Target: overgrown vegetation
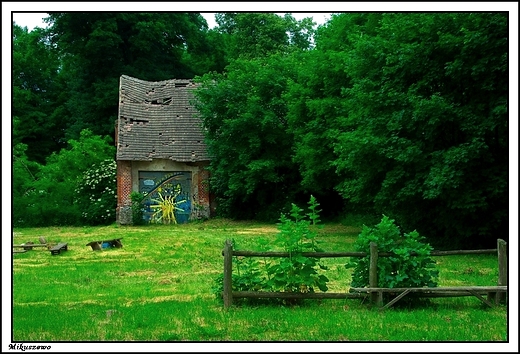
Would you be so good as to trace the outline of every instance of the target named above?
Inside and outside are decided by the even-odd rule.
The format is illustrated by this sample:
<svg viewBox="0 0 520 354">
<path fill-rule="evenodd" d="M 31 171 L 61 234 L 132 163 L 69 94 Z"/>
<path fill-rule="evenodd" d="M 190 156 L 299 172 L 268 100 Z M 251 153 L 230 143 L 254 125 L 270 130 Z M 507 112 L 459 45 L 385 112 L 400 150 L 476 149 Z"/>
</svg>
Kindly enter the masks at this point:
<svg viewBox="0 0 520 354">
<path fill-rule="evenodd" d="M 327 291 L 328 278 L 319 271 L 327 269 L 317 258 L 304 256 L 302 252 L 316 252 L 321 250 L 318 245 L 316 228 L 319 221 L 319 204 L 314 196 L 311 195 L 308 208 L 308 213 L 303 214 L 304 210 L 293 203 L 290 215 L 281 214 L 280 223 L 276 225 L 279 231 L 276 238 L 272 244 L 267 240 L 263 238 L 258 239 L 254 248 L 264 251 L 274 250 L 288 252 L 290 257 L 282 257 L 271 259 L 265 257 L 261 260 L 250 257 L 233 256 L 233 260 L 237 271 L 232 276 L 234 291 L 276 291 L 296 293 L 314 292 L 316 290 Z M 214 281 L 213 292 L 217 298 L 221 300 L 223 274 L 219 274 Z M 233 248 L 239 250 L 240 246 L 233 241 Z"/>
<path fill-rule="evenodd" d="M 289 257 L 281 257 L 269 263 L 267 270 L 268 278 L 267 283 L 272 290 L 277 291 L 302 293 L 313 292 L 316 290 L 327 291 L 327 285 L 328 279 L 324 274 L 320 274 L 319 269 L 327 269 L 317 258 L 304 256 L 301 254 L 304 252 L 314 252 L 321 251 L 316 240 L 317 233 L 314 229 L 319 221 L 319 212 L 318 208 L 319 204 L 312 195 L 309 202 L 309 211 L 306 215 L 302 214 L 305 211 L 293 203 L 289 216 L 282 214 L 278 225 L 279 233 L 274 243 L 275 246 L 282 247 L 282 250 L 289 253 Z"/>
<path fill-rule="evenodd" d="M 330 269 L 316 258 L 303 256 L 302 252 L 323 252 L 316 240 L 317 233 L 315 227 L 319 221 L 319 203 L 311 196 L 307 218 L 302 214 L 303 210 L 293 203 L 290 217 L 282 213 L 278 227 L 279 232 L 272 246 L 263 238 L 258 239 L 253 249 L 265 251 L 282 250 L 289 253 L 289 257 L 264 258 L 260 260 L 252 257 L 233 256 L 236 271 L 232 275 L 233 291 L 276 291 L 298 293 L 313 292 L 318 289 L 325 293 L 328 289 L 327 284 L 329 280 L 325 271 Z M 373 227 L 364 226 L 354 245 L 356 252 L 364 252 L 368 255 L 364 257 L 352 257 L 345 266 L 346 269 L 353 269 L 351 287 L 369 287 L 370 243 L 376 243 L 379 252 L 389 253 L 393 255 L 378 258 L 378 282 L 377 287 L 390 288 L 423 287 L 437 287 L 439 272 L 435 266 L 435 262 L 429 254 L 433 249 L 417 231 L 402 233 L 395 221 L 384 215 L 380 222 Z M 214 281 L 213 292 L 218 299 L 222 299 L 223 283 L 223 275 L 219 274 Z M 234 249 L 240 250 L 239 246 L 233 241 Z M 241 300 L 247 302 L 252 300 Z"/>
<path fill-rule="evenodd" d="M 132 224 L 135 225 L 143 225 L 147 223 L 145 219 L 144 218 L 144 207 L 142 203 L 146 196 L 142 193 L 134 191 L 130 194 L 130 198 L 132 203 L 131 207 L 132 213 Z"/>
<path fill-rule="evenodd" d="M 366 252 L 368 256 L 362 257 L 354 257 L 346 264 L 346 268 L 353 268 L 352 287 L 367 287 L 369 283 L 370 243 L 375 243 L 379 252 L 389 252 L 395 254 L 388 257 L 379 257 L 377 262 L 378 282 L 377 286 L 387 288 L 410 287 L 434 287 L 438 285 L 438 276 L 439 272 L 435 267 L 435 262 L 430 255 L 432 248 L 418 232 L 403 233 L 393 220 L 385 215 L 375 227 L 364 226 L 355 244 L 355 251 Z"/>
<path fill-rule="evenodd" d="M 176 78 L 195 78 L 200 84 L 195 105 L 200 113 L 212 162 L 210 188 L 217 201 L 219 214 L 234 218 L 276 221 L 281 212 L 291 212 L 291 202 L 302 204 L 311 193 L 322 202 L 323 216 L 342 218 L 346 214 L 392 215 L 405 233 L 416 230 L 435 246 L 463 248 L 493 247 L 497 235 L 508 238 L 508 93 L 508 16 L 507 12 L 335 13 L 325 25 L 315 28 L 309 18 L 298 22 L 289 15 L 281 17 L 273 13 L 217 13 L 218 28 L 209 30 L 200 13 L 50 13 L 48 30 L 36 29 L 30 32 L 13 24 L 13 169 L 14 225 L 58 225 L 83 223 L 80 208 L 72 203 L 74 183 L 89 167 L 115 155 L 100 153 L 98 161 L 86 152 L 82 169 L 66 160 L 67 141 L 80 141 L 86 128 L 98 137 L 113 136 L 118 103 L 118 79 L 121 73 L 152 81 Z"/>
<path fill-rule="evenodd" d="M 58 256 L 52 256 L 48 250 L 40 248 L 13 256 L 12 339 L 17 342 L 84 341 L 171 341 L 301 341 L 420 342 L 435 341 L 464 342 L 466 350 L 472 341 L 498 342 L 509 341 L 507 307 L 487 308 L 476 297 L 432 299 L 430 305 L 407 309 L 393 307 L 383 312 L 371 310 L 367 304 L 352 300 L 338 300 L 308 301 L 303 305 L 287 307 L 274 304 L 266 306 L 233 306 L 227 312 L 211 293 L 212 279 L 223 270 L 222 241 L 233 238 L 242 249 L 251 250 L 260 236 L 273 245 L 280 231 L 271 224 L 214 219 L 205 222 L 174 225 L 80 227 L 18 228 L 14 230 L 14 244 L 35 241 L 42 235 L 49 243 L 68 242 L 69 250 Z M 436 256 L 440 286 L 497 285 L 497 255 Z M 316 232 L 324 248 L 339 251 L 352 251 L 360 229 L 334 224 L 326 224 Z M 329 292 L 347 292 L 352 270 L 344 268 L 344 259 L 327 258 L 321 261 L 327 268 Z M 93 241 L 122 237 L 123 248 L 93 251 L 86 243 Z"/>
<path fill-rule="evenodd" d="M 25 154 L 26 150 L 23 144 L 16 146 L 13 157 L 13 170 L 20 173 L 14 175 L 13 192 L 14 204 L 12 221 L 14 225 L 27 227 L 34 226 L 94 224 L 105 224 L 112 223 L 115 218 L 116 195 L 115 166 L 115 148 L 108 137 L 103 138 L 94 134 L 88 130 L 83 130 L 78 140 L 70 139 L 67 147 L 48 157 L 45 165 L 30 162 Z"/>
<path fill-rule="evenodd" d="M 86 171 L 78 182 L 75 192 L 76 194 L 74 202 L 81 211 L 81 218 L 84 223 L 88 225 L 112 224 L 115 218 L 117 196 L 116 191 L 116 162 L 112 159 L 103 161 Z"/>
<path fill-rule="evenodd" d="M 287 207 L 287 200 L 300 200 L 305 193 L 312 193 L 322 200 L 328 215 L 339 208 L 349 212 L 392 215 L 406 233 L 415 229 L 437 246 L 466 248 L 492 246 L 497 235 L 508 235 L 508 142 L 507 13 L 345 13 L 333 15 L 327 25 L 317 29 L 314 50 L 277 53 L 233 61 L 222 74 L 202 75 L 198 106 L 207 132 L 207 142 L 214 159 L 211 164 L 212 186 L 217 196 L 226 202 L 219 205 L 223 215 L 255 217 L 266 212 Z M 332 203 L 339 195 L 344 203 Z"/>
</svg>

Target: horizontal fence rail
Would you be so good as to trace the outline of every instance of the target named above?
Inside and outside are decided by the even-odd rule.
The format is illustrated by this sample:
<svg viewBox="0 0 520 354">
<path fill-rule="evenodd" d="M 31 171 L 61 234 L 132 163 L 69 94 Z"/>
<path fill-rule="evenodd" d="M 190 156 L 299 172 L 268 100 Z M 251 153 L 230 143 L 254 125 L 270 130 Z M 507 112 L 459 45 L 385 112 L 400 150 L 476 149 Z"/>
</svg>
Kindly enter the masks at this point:
<svg viewBox="0 0 520 354">
<path fill-rule="evenodd" d="M 273 298 L 296 299 L 335 299 L 358 298 L 365 298 L 367 295 L 360 293 L 294 293 L 284 292 L 250 291 L 233 291 L 233 298 Z"/>
<path fill-rule="evenodd" d="M 451 297 L 474 296 L 489 306 L 497 305 L 505 300 L 505 296 L 508 290 L 507 285 L 507 243 L 503 240 L 497 239 L 497 249 L 438 251 L 429 252 L 431 256 L 442 256 L 476 254 L 498 254 L 498 277 L 497 286 L 473 286 L 422 288 L 378 288 L 377 261 L 378 257 L 387 257 L 395 254 L 388 252 L 378 252 L 376 244 L 372 242 L 370 246 L 370 252 L 308 252 L 298 253 L 306 257 L 321 258 L 364 257 L 370 254 L 369 283 L 367 288 L 350 288 L 351 293 L 300 293 L 253 291 L 232 291 L 232 257 L 292 257 L 290 252 L 262 252 L 233 250 L 232 240 L 226 240 L 222 253 L 224 260 L 223 293 L 224 307 L 229 308 L 233 302 L 233 298 L 270 298 L 293 299 L 331 299 L 364 298 L 369 296 L 372 303 L 383 309 L 390 307 L 400 299 L 411 293 L 420 297 Z M 383 293 L 398 294 L 393 300 L 383 306 Z M 410 252 L 411 256 L 418 255 L 414 252 Z M 487 294 L 487 299 L 482 296 Z"/>
<path fill-rule="evenodd" d="M 324 258 L 360 257 L 365 257 L 370 253 L 362 252 L 304 252 L 300 255 L 307 257 Z M 255 257 L 290 257 L 292 253 L 286 252 L 266 252 L 246 251 L 232 250 L 232 256 Z M 493 254 L 497 253 L 497 249 L 483 249 L 481 250 L 465 250 L 443 251 L 433 251 L 429 254 L 433 256 L 464 255 L 469 254 Z M 390 252 L 378 252 L 379 257 L 387 257 L 396 255 Z M 417 252 L 411 252 L 410 255 L 417 256 Z"/>
</svg>

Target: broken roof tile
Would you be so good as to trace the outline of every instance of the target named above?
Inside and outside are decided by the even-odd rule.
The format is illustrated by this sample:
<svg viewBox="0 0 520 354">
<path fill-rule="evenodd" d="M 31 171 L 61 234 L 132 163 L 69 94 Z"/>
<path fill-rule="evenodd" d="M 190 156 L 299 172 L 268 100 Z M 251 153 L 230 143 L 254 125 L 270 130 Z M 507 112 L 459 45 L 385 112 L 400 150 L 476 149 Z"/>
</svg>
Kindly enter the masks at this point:
<svg viewBox="0 0 520 354">
<path fill-rule="evenodd" d="M 197 116 L 197 110 L 189 103 L 194 98 L 193 91 L 197 85 L 191 80 L 176 79 L 154 82 L 141 80 L 124 75 L 120 79 L 120 98 L 117 131 L 118 137 L 117 160 L 134 160 L 149 161 L 153 159 L 169 159 L 181 162 L 187 162 L 208 161 L 209 159 L 202 129 L 202 122 Z"/>
</svg>

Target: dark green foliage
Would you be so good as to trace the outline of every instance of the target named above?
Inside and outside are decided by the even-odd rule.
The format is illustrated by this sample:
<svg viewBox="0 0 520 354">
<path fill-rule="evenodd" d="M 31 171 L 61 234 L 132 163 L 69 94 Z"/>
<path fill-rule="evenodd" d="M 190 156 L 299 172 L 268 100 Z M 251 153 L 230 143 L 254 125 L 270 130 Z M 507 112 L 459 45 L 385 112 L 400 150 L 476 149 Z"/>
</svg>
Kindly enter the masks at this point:
<svg viewBox="0 0 520 354">
<path fill-rule="evenodd" d="M 506 237 L 508 211 L 507 174 L 508 169 L 507 124 L 507 17 L 503 14 L 432 14 L 357 13 L 334 15 L 327 26 L 319 28 L 316 39 L 316 50 L 307 56 L 306 63 L 299 72 L 300 78 L 288 91 L 288 121 L 295 134 L 294 157 L 299 163 L 304 187 L 317 186 L 324 190 L 336 189 L 345 199 L 350 210 L 373 210 L 379 213 L 392 213 L 406 230 L 417 229 L 431 241 L 446 246 L 464 248 L 494 245 L 497 235 Z"/>
<path fill-rule="evenodd" d="M 235 256 L 233 260 L 236 269 L 232 275 L 232 291 L 271 291 L 301 293 L 315 292 L 316 289 L 326 293 L 328 279 L 322 272 L 328 268 L 320 263 L 318 258 L 302 256 L 302 252 L 315 252 L 322 251 L 318 246 L 316 228 L 319 221 L 319 204 L 312 195 L 309 202 L 308 214 L 303 214 L 304 210 L 293 204 L 289 216 L 282 214 L 278 226 L 279 232 L 273 245 L 275 249 L 290 253 L 290 257 L 268 258 L 264 257 L 261 261 L 256 258 Z M 223 276 L 221 273 L 214 281 L 213 292 L 217 297 L 221 298 L 223 287 Z M 271 247 L 265 239 L 257 239 L 259 247 L 262 251 L 268 251 Z M 298 302 L 286 300 L 282 303 L 291 304 Z M 237 249 L 237 242 L 233 240 L 233 248 Z"/>
<path fill-rule="evenodd" d="M 144 218 L 144 208 L 142 204 L 143 200 L 145 199 L 145 195 L 141 193 L 135 191 L 130 194 L 130 196 L 132 203 L 132 224 L 135 225 L 142 225 L 146 224 L 146 220 Z"/>
<path fill-rule="evenodd" d="M 206 33 L 204 28 L 203 31 L 203 35 L 197 37 L 197 40 L 192 39 L 192 45 L 189 51 L 184 51 L 182 61 L 191 67 L 192 72 L 196 75 L 202 75 L 209 72 L 216 72 L 221 73 L 229 63 L 226 58 L 225 48 L 225 43 L 222 34 L 215 29 L 208 30 Z"/>
<path fill-rule="evenodd" d="M 82 223 L 90 225 L 110 224 L 114 222 L 117 202 L 116 185 L 116 163 L 113 159 L 109 159 L 97 164 L 82 174 L 84 175 L 79 181 L 76 190 L 75 203 L 80 209 Z"/>
<path fill-rule="evenodd" d="M 324 292 L 328 290 L 327 285 L 328 279 L 325 275 L 320 273 L 319 269 L 326 270 L 324 266 L 319 264 L 319 260 L 316 258 L 303 256 L 302 252 L 313 252 L 322 251 L 318 246 L 316 239 L 316 233 L 315 228 L 319 222 L 319 212 L 318 208 L 319 204 L 312 195 L 309 204 L 309 211 L 306 216 L 302 214 L 303 210 L 293 203 L 289 217 L 282 213 L 278 227 L 280 232 L 275 241 L 275 246 L 282 247 L 285 252 L 289 252 L 290 257 L 282 257 L 269 264 L 267 271 L 269 276 L 268 284 L 275 290 L 287 292 L 313 292 L 318 289 Z"/>
<path fill-rule="evenodd" d="M 202 86 L 197 93 L 197 104 L 206 132 L 206 142 L 213 159 L 211 163 L 211 188 L 217 198 L 217 212 L 222 216 L 246 219 L 251 218 L 273 221 L 277 219 L 280 212 L 290 210 L 290 200 L 299 200 L 304 194 L 300 187 L 298 167 L 292 157 L 294 135 L 287 123 L 287 104 L 284 96 L 291 82 L 296 80 L 298 67 L 302 64 L 297 53 L 310 48 L 310 37 L 313 33 L 312 22 L 308 19 L 297 21 L 291 16 L 280 17 L 271 13 L 221 13 L 216 16 L 223 42 L 226 46 L 227 57 L 230 62 L 224 74 L 207 74 L 200 79 Z"/>
<path fill-rule="evenodd" d="M 282 17 L 274 13 L 216 13 L 216 20 L 219 25 L 218 30 L 223 36 L 227 57 L 230 62 L 238 58 L 249 59 L 256 58 L 285 53 L 295 50 L 309 49 L 311 45 L 310 39 L 314 32 L 313 27 L 314 24 L 309 17 L 300 21 L 295 20 L 289 13 Z"/>
<path fill-rule="evenodd" d="M 41 167 L 38 163 L 28 160 L 26 155 L 27 145 L 20 143 L 13 147 L 12 164 L 12 196 L 13 200 L 12 221 L 14 227 L 24 226 L 30 218 L 26 211 L 29 201 L 34 193 L 33 183 L 36 181 L 36 177 Z"/>
<path fill-rule="evenodd" d="M 345 98 L 343 108 L 349 116 L 341 122 L 334 149 L 338 157 L 334 163 L 338 174 L 344 180 L 337 187 L 344 197 L 358 203 L 372 203 L 379 212 L 391 212 L 406 229 L 417 228 L 432 240 L 450 242 L 451 246 L 467 247 L 471 244 L 493 243 L 498 234 L 504 236 L 507 229 L 507 72 L 507 17 L 502 14 L 383 14 L 372 35 L 363 35 L 354 43 L 346 58 L 350 83 L 342 90 Z"/>
<path fill-rule="evenodd" d="M 211 174 L 210 185 L 212 190 L 218 198 L 218 212 L 224 216 L 242 218 L 258 218 L 275 220 L 281 211 L 290 207 L 289 200 L 295 200 L 294 196 L 300 193 L 297 167 L 291 159 L 292 133 L 287 131 L 286 112 L 286 105 L 282 97 L 288 83 L 287 79 L 294 71 L 292 64 L 286 60 L 277 56 L 252 60 L 238 60 L 229 65 L 227 74 L 208 74 L 200 79 L 201 87 L 196 93 L 197 99 L 196 106 L 200 113 L 206 133 L 206 142 L 212 159 L 210 167 Z"/>
<path fill-rule="evenodd" d="M 46 157 L 52 153 L 58 151 L 65 146 L 63 123 L 62 117 L 55 114 L 62 103 L 60 93 L 63 87 L 58 74 L 58 69 L 60 64 L 57 51 L 46 40 L 47 33 L 39 27 L 29 33 L 26 29 L 13 24 L 12 73 L 13 77 L 12 88 L 12 118 L 13 128 L 12 132 L 13 146 L 19 143 L 26 144 L 26 153 L 29 160 L 44 163 Z"/>
<path fill-rule="evenodd" d="M 387 288 L 410 287 L 437 287 L 438 272 L 435 268 L 435 263 L 430 256 L 432 248 L 417 231 L 403 234 L 393 220 L 384 215 L 379 224 L 374 227 L 364 226 L 355 244 L 355 250 L 359 252 L 365 252 L 369 255 L 361 258 L 355 256 L 346 264 L 346 268 L 354 268 L 351 287 L 369 287 L 370 242 L 374 242 L 377 246 L 378 252 L 392 252 L 394 256 L 384 257 L 379 257 L 377 262 L 378 282 L 377 286 Z"/>
<path fill-rule="evenodd" d="M 342 197 L 334 189 L 342 180 L 336 173 L 333 163 L 336 158 L 331 142 L 336 139 L 338 131 L 337 127 L 346 114 L 338 109 L 344 99 L 341 95 L 341 89 L 347 81 L 345 73 L 337 72 L 342 70 L 341 57 L 330 53 L 316 50 L 311 52 L 295 55 L 294 62 L 298 69 L 297 79 L 292 80 L 283 98 L 287 103 L 287 118 L 288 130 L 292 132 L 294 139 L 292 150 L 292 159 L 298 167 L 303 190 L 319 196 L 327 216 L 343 209 L 343 205 L 339 201 Z"/>
<path fill-rule="evenodd" d="M 236 58 L 222 75 L 204 77 L 198 106 L 207 129 L 207 141 L 214 156 L 212 185 L 225 216 L 258 217 L 259 211 L 277 211 L 290 206 L 279 194 L 296 201 L 304 192 L 319 195 L 321 200 L 333 201 L 337 208 L 323 207 L 328 212 L 344 207 L 337 200 L 339 194 L 345 201 L 345 210 L 372 214 L 391 213 L 405 230 L 416 229 L 432 243 L 446 247 L 467 248 L 493 246 L 498 235 L 507 239 L 508 204 L 507 43 L 507 13 L 346 13 L 333 15 L 328 24 L 317 29 L 314 50 L 299 51 L 279 50 L 287 43 L 277 31 L 280 19 L 266 18 L 266 30 L 251 32 L 262 17 L 249 14 L 227 14 L 220 17 L 223 34 L 235 34 Z M 275 116 L 279 126 L 265 126 L 265 117 Z M 264 43 L 265 52 L 256 51 L 255 43 Z"/>
<path fill-rule="evenodd" d="M 75 201 L 77 195 L 75 191 L 85 172 L 93 166 L 107 159 L 114 159 L 115 149 L 108 138 L 103 139 L 86 130 L 82 132 L 79 140 L 69 140 L 69 147 L 51 155 L 43 166 L 29 180 L 26 175 L 14 175 L 14 186 L 23 189 L 12 194 L 19 196 L 14 202 L 21 206 L 13 209 L 13 219 L 17 225 L 30 226 L 79 225 L 82 219 L 82 211 L 80 207 Z M 23 156 L 18 158 L 18 169 L 25 168 Z M 96 200 L 102 197 L 103 191 L 99 191 L 100 195 L 94 194 L 89 195 Z M 97 220 L 103 224 L 107 220 Z M 25 166 L 30 170 L 32 166 Z"/>
<path fill-rule="evenodd" d="M 365 225 L 377 224 L 380 220 L 380 216 L 376 215 L 370 210 L 365 210 L 359 213 L 353 212 L 346 212 L 346 214 L 340 221 L 342 225 L 362 228 Z"/>
<path fill-rule="evenodd" d="M 156 81 L 176 78 L 181 79 L 192 78 L 214 68 L 207 59 L 213 55 L 206 51 L 212 48 L 205 35 L 207 31 L 207 24 L 200 14 L 175 12 L 145 13 L 76 12 L 74 13 L 50 13 L 50 39 L 59 49 L 62 55 L 62 68 L 61 75 L 67 82 L 68 97 L 63 114 L 67 117 L 67 137 L 76 139 L 81 130 L 87 128 L 100 135 L 113 135 L 115 121 L 117 114 L 119 78 L 123 73 L 144 80 Z"/>
</svg>

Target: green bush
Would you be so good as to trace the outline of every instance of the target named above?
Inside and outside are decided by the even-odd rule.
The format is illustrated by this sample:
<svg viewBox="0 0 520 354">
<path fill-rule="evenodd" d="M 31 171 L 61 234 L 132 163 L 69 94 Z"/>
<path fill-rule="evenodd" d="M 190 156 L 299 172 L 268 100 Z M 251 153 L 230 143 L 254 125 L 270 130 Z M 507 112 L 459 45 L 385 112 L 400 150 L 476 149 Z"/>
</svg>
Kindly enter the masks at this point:
<svg viewBox="0 0 520 354">
<path fill-rule="evenodd" d="M 319 273 L 319 268 L 324 270 L 327 268 L 320 264 L 318 258 L 302 256 L 302 252 L 312 252 L 323 251 L 319 248 L 315 239 L 317 234 L 312 227 L 316 226 L 319 221 L 319 212 L 318 208 L 319 204 L 312 195 L 309 204 L 309 213 L 302 215 L 303 210 L 293 203 L 289 218 L 282 213 L 278 227 L 280 231 L 274 243 L 282 248 L 291 255 L 277 259 L 269 265 L 267 270 L 269 277 L 268 283 L 272 289 L 277 291 L 306 293 L 307 292 L 313 292 L 318 289 L 324 292 L 328 290 L 327 286 L 328 278 L 324 275 Z"/>
<path fill-rule="evenodd" d="M 328 278 L 321 272 L 328 268 L 321 264 L 318 258 L 302 256 L 302 252 L 315 252 L 322 251 L 318 246 L 316 228 L 319 221 L 319 204 L 312 195 L 309 204 L 309 210 L 308 214 L 302 214 L 304 210 L 293 204 L 289 215 L 282 214 L 278 225 L 279 233 L 274 243 L 274 247 L 290 254 L 290 257 L 266 258 L 260 260 L 249 257 L 233 257 L 235 268 L 232 278 L 232 291 L 276 291 L 298 293 L 314 292 L 318 289 L 324 292 L 328 290 L 327 286 Z M 221 299 L 223 288 L 223 276 L 221 273 L 214 281 L 212 289 L 217 298 Z M 258 245 L 261 251 L 268 251 L 270 247 L 269 242 L 263 239 L 258 239 Z M 270 302 L 293 304 L 299 301 L 284 301 L 276 300 L 260 301 L 247 299 L 249 303 Z M 233 247 L 237 250 L 237 244 L 233 239 Z"/>
<path fill-rule="evenodd" d="M 438 272 L 435 268 L 435 263 L 430 256 L 432 248 L 417 231 L 402 234 L 399 227 L 395 224 L 393 219 L 383 216 L 381 222 L 374 227 L 364 226 L 355 244 L 356 251 L 369 253 L 370 242 L 376 243 L 379 252 L 389 252 L 395 255 L 387 257 L 379 257 L 377 262 L 378 280 L 378 287 L 392 288 L 401 287 L 437 287 Z M 354 268 L 351 287 L 367 287 L 369 283 L 369 271 L 370 255 L 361 258 L 353 257 L 344 267 L 349 268 Z"/>
<path fill-rule="evenodd" d="M 242 257 L 234 256 L 233 259 L 234 271 L 232 275 L 232 291 L 270 291 L 271 287 L 268 283 L 268 276 L 265 270 L 265 262 L 263 267 L 258 260 L 258 259 L 250 257 Z M 212 292 L 220 302 L 222 301 L 223 283 L 224 276 L 221 272 L 214 280 L 212 288 Z M 264 303 L 268 303 L 273 301 L 273 299 L 261 300 L 248 298 L 246 299 L 240 299 L 239 302 L 251 304 Z M 233 238 L 232 242 L 234 250 L 240 248 Z"/>
<path fill-rule="evenodd" d="M 90 216 L 97 213 L 102 204 L 92 205 L 87 202 L 79 206 L 77 189 L 83 178 L 84 182 L 87 171 L 96 165 L 108 159 L 113 159 L 115 152 L 115 148 L 108 137 L 103 138 L 95 135 L 90 130 L 83 130 L 78 140 L 69 140 L 67 148 L 53 154 L 46 159 L 46 164 L 39 166 L 26 160 L 24 146 L 18 146 L 13 157 L 16 163 L 15 170 L 24 172 L 19 176 L 15 176 L 13 188 L 17 189 L 13 196 L 13 204 L 18 205 L 13 210 L 13 218 L 18 226 L 37 226 L 77 225 L 85 222 L 83 212 L 87 209 Z M 98 185 L 106 187 L 110 184 L 115 190 L 115 185 L 110 178 Z M 103 210 L 110 209 L 113 215 L 115 207 L 115 198 L 112 194 L 113 204 Z M 95 189 L 91 195 L 95 196 L 103 191 Z M 111 218 L 99 220 L 104 223 Z M 103 197 L 97 196 L 96 201 L 101 198 L 103 202 Z"/>
<path fill-rule="evenodd" d="M 90 225 L 96 225 L 109 224 L 115 221 L 115 210 L 117 205 L 116 182 L 116 162 L 113 160 L 105 160 L 100 163 L 95 165 L 84 173 L 75 191 L 76 195 L 75 202 L 81 210 L 81 219 L 83 223 Z"/>
<path fill-rule="evenodd" d="M 132 203 L 132 221 L 133 225 L 143 225 L 147 223 L 145 219 L 144 218 L 144 208 L 142 203 L 145 197 L 145 195 L 141 193 L 134 191 L 130 194 L 130 196 Z"/>
<path fill-rule="evenodd" d="M 28 145 L 19 143 L 13 147 L 12 156 L 12 196 L 13 200 L 12 207 L 12 221 L 14 227 L 24 227 L 30 225 L 34 215 L 29 215 L 28 210 L 32 204 L 32 197 L 35 193 L 33 185 L 37 174 L 41 168 L 41 165 L 28 159 L 26 154 L 27 146 Z"/>
</svg>

